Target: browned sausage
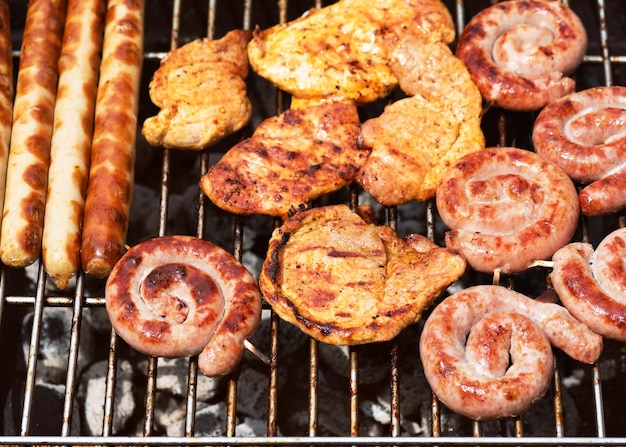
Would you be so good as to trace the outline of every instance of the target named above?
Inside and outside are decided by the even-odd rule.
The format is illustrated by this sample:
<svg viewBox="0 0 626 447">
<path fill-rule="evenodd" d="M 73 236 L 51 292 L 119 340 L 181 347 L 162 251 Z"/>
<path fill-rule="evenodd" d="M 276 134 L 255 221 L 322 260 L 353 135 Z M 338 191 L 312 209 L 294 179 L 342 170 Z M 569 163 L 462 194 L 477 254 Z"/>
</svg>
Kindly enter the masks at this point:
<svg viewBox="0 0 626 447">
<path fill-rule="evenodd" d="M 606 337 L 626 342 L 626 227 L 612 232 L 604 238 L 595 250 L 590 243 L 571 243 L 556 252 L 553 257 L 554 265 L 550 278 L 558 296 L 571 313 L 598 333 Z"/>
<path fill-rule="evenodd" d="M 109 2 L 106 18 L 101 69 L 97 97 L 88 190 L 85 205 L 81 252 L 82 267 L 86 273 L 99 278 L 107 277 L 115 263 L 124 253 L 134 178 L 134 166 L 140 79 L 143 55 L 143 19 L 144 5 L 142 0 L 113 0 Z"/>
<path fill-rule="evenodd" d="M 23 38 L 13 113 L 13 119 L 0 242 L 0 256 L 4 264 L 15 267 L 22 267 L 32 264 L 40 255 L 50 153 L 50 143 L 53 125 L 53 116 L 58 80 L 58 61 L 61 48 L 66 9 L 66 0 L 29 1 Z"/>
<path fill-rule="evenodd" d="M 555 251 L 570 241 L 576 229 L 579 215 L 578 194 L 572 181 L 558 166 L 530 151 L 521 149 L 501 147 L 487 149 L 469 154 L 462 158 L 445 173 L 436 195 L 437 209 L 444 223 L 450 228 L 445 237 L 446 245 L 464 255 L 471 266 L 478 271 L 512 273 L 523 271 L 534 261 L 549 259 Z"/>
<path fill-rule="evenodd" d="M 579 197 L 581 212 L 587 216 L 603 216 L 619 212 L 626 207 L 626 165 L 621 170 L 606 176 L 588 185 L 580 191 Z"/>
<path fill-rule="evenodd" d="M 457 48 L 457 55 L 466 65 L 485 100 L 499 107 L 520 111 L 538 110 L 552 101 L 574 90 L 575 84 L 572 79 L 564 76 L 572 73 L 582 61 L 587 47 L 587 35 L 581 20 L 570 8 L 558 1 L 524 0 L 510 0 L 496 3 L 475 15 L 468 23 L 460 36 Z"/>
<path fill-rule="evenodd" d="M 600 216 L 614 213 L 626 207 L 626 131 L 623 126 L 626 119 L 626 87 L 617 86 L 591 88 L 570 94 L 546 106 L 537 117 L 533 131 L 533 144 L 537 153 L 559 165 L 573 180 L 588 185 L 583 188 L 579 195 L 581 212 L 588 216 Z"/>
<path fill-rule="evenodd" d="M 573 180 L 582 183 L 589 183 L 597 180 L 626 163 L 626 132 L 623 127 L 626 116 L 626 87 L 613 86 L 609 87 L 596 87 L 572 93 L 546 106 L 538 115 L 533 128 L 532 140 L 536 152 L 560 166 Z"/>
<path fill-rule="evenodd" d="M 150 239 L 130 248 L 113 268 L 105 288 L 106 308 L 114 329 L 131 347 L 147 355 L 169 357 L 183 357 L 200 354 L 198 366 L 205 375 L 216 376 L 228 373 L 239 363 L 244 351 L 244 342 L 257 330 L 261 314 L 261 299 L 259 289 L 253 277 L 230 253 L 207 241 L 189 236 L 167 236 Z"/>
<path fill-rule="evenodd" d="M 454 411 L 476 420 L 495 419 L 519 415 L 528 409 L 534 401 L 544 394 L 551 380 L 553 364 L 550 342 L 575 359 L 588 364 L 596 361 L 602 350 L 602 338 L 572 316 L 566 308 L 557 304 L 540 302 L 502 286 L 483 285 L 467 288 L 450 296 L 436 307 L 425 323 L 420 342 L 420 353 L 426 377 L 433 391 L 444 404 Z"/>
<path fill-rule="evenodd" d="M 66 287 L 68 280 L 80 269 L 80 246 L 83 211 L 87 187 L 95 106 L 106 5 L 106 0 L 69 0 L 63 43 L 59 64 L 59 79 L 52 136 L 42 246 L 42 260 L 45 269 L 57 286 L 62 289 Z"/>
</svg>

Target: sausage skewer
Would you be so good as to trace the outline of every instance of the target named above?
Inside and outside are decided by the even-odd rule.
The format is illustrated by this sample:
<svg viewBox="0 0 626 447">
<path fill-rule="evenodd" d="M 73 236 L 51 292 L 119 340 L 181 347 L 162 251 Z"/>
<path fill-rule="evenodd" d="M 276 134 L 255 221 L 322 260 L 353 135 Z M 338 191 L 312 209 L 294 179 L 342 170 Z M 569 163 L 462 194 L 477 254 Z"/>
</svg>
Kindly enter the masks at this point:
<svg viewBox="0 0 626 447">
<path fill-rule="evenodd" d="M 0 237 L 0 257 L 7 266 L 22 267 L 32 264 L 40 255 L 52 131 L 54 108 L 57 90 L 58 72 L 57 65 L 60 53 L 66 12 L 66 0 L 48 0 L 29 2 L 24 30 L 13 115 L 13 122 L 6 178 L 5 199 Z"/>
<path fill-rule="evenodd" d="M 95 105 L 106 8 L 106 0 L 69 0 L 63 43 L 59 64 L 59 81 L 54 116 L 54 124 L 52 137 L 42 244 L 42 257 L 44 268 L 59 288 L 64 289 L 68 281 L 80 268 L 81 229 L 88 178 Z"/>
<path fill-rule="evenodd" d="M 478 285 L 465 289 L 450 296 L 437 306 L 426 321 L 420 340 L 420 353 L 426 377 L 436 395 L 452 410 L 476 420 L 487 420 L 520 415 L 547 391 L 553 373 L 553 357 L 551 345 L 563 350 L 566 354 L 583 363 L 593 363 L 599 358 L 603 347 L 602 337 L 575 318 L 565 307 L 539 299 L 535 300 L 520 293 L 501 286 Z"/>
<path fill-rule="evenodd" d="M 81 258 L 83 269 L 86 273 L 99 278 L 105 278 L 124 252 L 133 189 L 135 150 L 140 79 L 143 53 L 143 20 L 144 4 L 142 0 L 111 0 L 107 11 L 100 76 L 96 104 L 94 131 L 89 179 L 84 215 L 84 223 L 81 246 Z"/>
</svg>

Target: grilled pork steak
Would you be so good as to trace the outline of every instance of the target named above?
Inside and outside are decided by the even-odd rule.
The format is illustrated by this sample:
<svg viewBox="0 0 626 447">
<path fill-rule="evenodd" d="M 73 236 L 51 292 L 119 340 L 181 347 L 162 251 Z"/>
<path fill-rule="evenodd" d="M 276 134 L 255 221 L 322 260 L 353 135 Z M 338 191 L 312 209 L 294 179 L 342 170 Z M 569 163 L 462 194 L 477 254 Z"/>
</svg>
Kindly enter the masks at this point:
<svg viewBox="0 0 626 447">
<path fill-rule="evenodd" d="M 444 289 L 460 277 L 466 266 L 465 259 L 454 251 L 439 247 L 428 239 L 415 233 L 402 239 L 389 227 L 370 224 L 344 204 L 316 208 L 298 213 L 285 221 L 283 225 L 275 230 L 270 240 L 268 253 L 259 278 L 261 291 L 276 313 L 284 320 L 301 328 L 305 333 L 322 342 L 339 345 L 354 345 L 391 340 L 405 327 L 419 320 L 423 310 L 431 304 Z"/>
</svg>

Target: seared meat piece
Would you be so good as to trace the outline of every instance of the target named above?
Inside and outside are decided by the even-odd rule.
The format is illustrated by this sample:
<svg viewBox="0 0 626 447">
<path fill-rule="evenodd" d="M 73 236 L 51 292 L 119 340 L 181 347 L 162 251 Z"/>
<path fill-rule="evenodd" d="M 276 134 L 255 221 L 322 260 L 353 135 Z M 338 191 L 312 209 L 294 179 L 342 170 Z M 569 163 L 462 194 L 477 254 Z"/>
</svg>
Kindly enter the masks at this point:
<svg viewBox="0 0 626 447">
<path fill-rule="evenodd" d="M 400 239 L 390 227 L 370 224 L 343 204 L 316 208 L 295 214 L 273 233 L 259 280 L 261 290 L 268 302 L 282 319 L 301 328 L 304 332 L 322 342 L 339 345 L 353 345 L 390 340 L 407 326 L 418 321 L 423 310 L 429 306 L 445 288 L 458 279 L 465 271 L 466 263 L 463 257 L 451 250 L 439 247 L 428 239 L 415 233 Z"/>
<path fill-rule="evenodd" d="M 463 63 L 454 56 L 447 45 L 439 42 L 429 43 L 417 38 L 409 36 L 400 40 L 391 55 L 391 65 L 404 92 L 411 96 L 397 101 L 387 107 L 382 115 L 364 122 L 361 131 L 364 145 L 373 151 L 357 177 L 358 183 L 381 203 L 388 206 L 399 205 L 414 199 L 424 201 L 433 198 L 445 169 L 465 154 L 485 148 L 485 139 L 481 129 L 482 98 Z"/>
<path fill-rule="evenodd" d="M 307 206 L 307 202 L 327 193 L 335 191 L 352 182 L 370 152 L 357 146 L 360 123 L 356 107 L 352 105 L 328 103 L 297 110 L 289 109 L 279 116 L 270 118 L 261 123 L 252 136 L 231 148 L 201 179 L 200 186 L 212 202 L 222 209 L 238 214 L 262 214 L 282 216 Z"/>
<path fill-rule="evenodd" d="M 248 123 L 251 113 L 251 105 L 247 95 L 245 79 L 249 70 L 246 50 L 246 46 L 251 37 L 251 32 L 240 30 L 232 30 L 219 40 L 198 39 L 170 52 L 162 61 L 159 69 L 155 72 L 150 84 L 150 97 L 153 103 L 161 109 L 157 115 L 149 118 L 144 122 L 142 133 L 151 145 L 178 149 L 199 150 L 214 144 L 226 136 L 242 128 Z"/>
<path fill-rule="evenodd" d="M 378 0 L 365 2 L 361 0 L 342 0 L 322 9 L 313 9 L 303 16 L 289 23 L 275 26 L 262 31 L 257 30 L 248 46 L 248 56 L 253 69 L 278 87 L 294 96 L 292 108 L 299 107 L 301 101 L 306 104 L 314 102 L 341 101 L 365 104 L 386 96 L 397 87 L 397 79 L 388 65 L 387 46 L 403 35 L 415 35 L 425 40 L 451 42 L 454 38 L 454 26 L 449 12 L 441 0 Z"/>
</svg>

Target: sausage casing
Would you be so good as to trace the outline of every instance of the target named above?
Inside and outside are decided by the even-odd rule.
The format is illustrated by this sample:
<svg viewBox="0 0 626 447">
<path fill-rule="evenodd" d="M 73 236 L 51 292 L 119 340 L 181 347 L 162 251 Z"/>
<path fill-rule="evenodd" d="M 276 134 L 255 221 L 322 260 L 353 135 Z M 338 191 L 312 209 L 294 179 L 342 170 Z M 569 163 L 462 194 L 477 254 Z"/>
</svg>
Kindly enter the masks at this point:
<svg viewBox="0 0 626 447">
<path fill-rule="evenodd" d="M 519 415 L 546 391 L 551 379 L 553 364 L 550 343 L 564 351 L 573 358 L 585 363 L 593 363 L 600 356 L 603 345 L 601 337 L 575 318 L 566 308 L 558 304 L 541 302 L 502 286 L 483 285 L 470 287 L 454 294 L 442 301 L 427 319 L 420 340 L 420 353 L 426 377 L 434 392 L 450 409 L 476 420 L 500 418 Z"/>
<path fill-rule="evenodd" d="M 462 158 L 446 172 L 436 193 L 437 209 L 443 221 L 451 230 L 446 233 L 446 245 L 464 255 L 473 269 L 489 273 L 498 270 L 504 273 L 514 273 L 523 271 L 535 260 L 548 259 L 560 248 L 570 241 L 576 229 L 579 215 L 578 194 L 572 181 L 558 166 L 530 151 L 516 148 L 499 147 L 487 149 L 469 154 Z"/>
<path fill-rule="evenodd" d="M 59 288 L 65 288 L 68 281 L 80 269 L 80 241 L 85 198 L 87 187 L 95 106 L 106 5 L 105 0 L 69 0 L 63 43 L 59 64 L 59 78 L 52 136 L 42 246 L 42 261 L 47 272 Z"/>
<path fill-rule="evenodd" d="M 575 316 L 599 334 L 615 340 L 626 341 L 626 256 L 626 227 L 612 232 L 603 239 L 595 250 L 591 244 L 579 242 L 568 244 L 553 255 L 554 267 L 550 276 L 553 286 L 564 305 Z"/>
<path fill-rule="evenodd" d="M 58 77 L 58 61 L 61 49 L 67 2 L 63 0 L 31 1 L 28 6 L 17 81 L 16 94 L 13 110 L 13 119 L 0 242 L 0 257 L 7 266 L 22 267 L 32 264 L 40 254 L 49 163 L 54 107 L 56 98 Z"/>
<path fill-rule="evenodd" d="M 139 90 L 143 53 L 143 22 L 144 4 L 142 0 L 114 0 L 109 2 L 106 18 L 101 67 L 96 104 L 94 130 L 88 187 L 85 205 L 81 250 L 82 267 L 86 273 L 99 278 L 105 278 L 124 252 L 133 189 L 134 175 L 135 146 L 137 131 Z"/>
<path fill-rule="evenodd" d="M 4 202 L 6 177 L 11 131 L 14 89 L 13 78 L 12 43 L 11 37 L 10 10 L 7 1 L 0 1 L 0 210 Z"/>
</svg>

